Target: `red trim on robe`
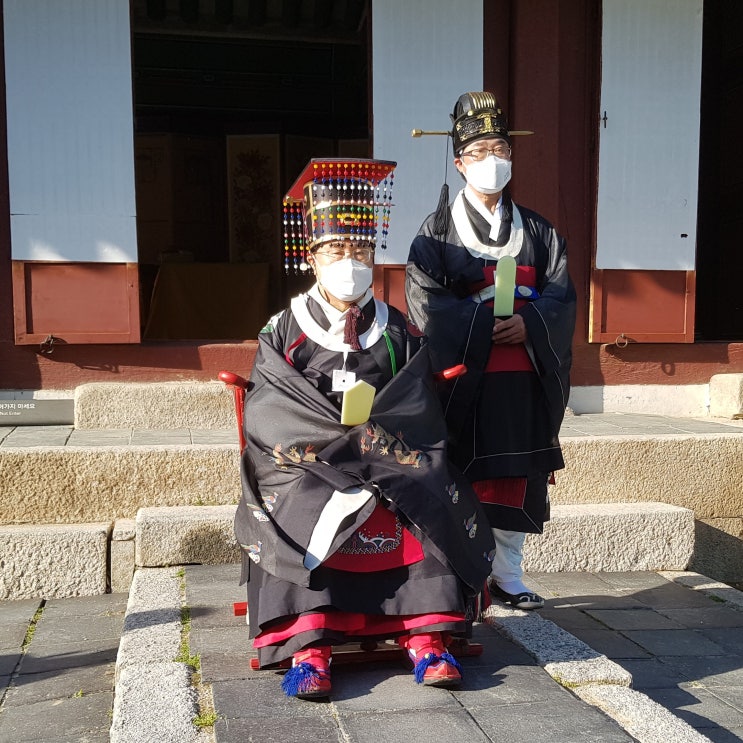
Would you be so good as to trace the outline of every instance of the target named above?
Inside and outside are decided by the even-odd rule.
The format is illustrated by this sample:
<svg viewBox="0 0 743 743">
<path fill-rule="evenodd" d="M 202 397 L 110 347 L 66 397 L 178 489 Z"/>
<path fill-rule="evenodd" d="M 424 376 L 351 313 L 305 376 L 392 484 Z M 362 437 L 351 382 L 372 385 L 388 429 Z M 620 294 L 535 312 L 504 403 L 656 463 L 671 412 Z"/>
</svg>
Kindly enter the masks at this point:
<svg viewBox="0 0 743 743">
<path fill-rule="evenodd" d="M 294 368 L 294 364 L 290 356 L 290 355 L 293 350 L 307 339 L 307 335 L 303 332 L 288 348 L 285 354 L 285 360 Z"/>
<path fill-rule="evenodd" d="M 525 501 L 527 482 L 527 478 L 515 477 L 509 477 L 473 482 L 472 486 L 480 502 L 523 509 Z"/>
<path fill-rule="evenodd" d="M 400 541 L 396 547 L 388 551 L 377 551 L 374 546 L 369 547 L 360 539 L 360 535 L 367 539 L 375 538 L 379 540 L 395 540 L 398 520 L 393 513 L 381 505 L 377 505 L 370 516 L 343 546 L 324 561 L 322 565 L 335 569 L 352 572 L 374 572 L 387 570 L 412 564 L 424 560 L 424 553 L 421 544 L 411 532 L 402 527 Z M 359 550 L 355 554 L 344 550 Z"/>
<path fill-rule="evenodd" d="M 413 615 L 387 616 L 345 612 L 314 612 L 292 618 L 259 634 L 253 641 L 254 649 L 279 644 L 300 633 L 312 630 L 325 629 L 340 631 L 349 636 L 393 636 L 397 634 L 405 634 L 411 630 L 443 623 L 463 622 L 465 618 L 464 614 L 455 612 L 436 613 Z"/>
</svg>

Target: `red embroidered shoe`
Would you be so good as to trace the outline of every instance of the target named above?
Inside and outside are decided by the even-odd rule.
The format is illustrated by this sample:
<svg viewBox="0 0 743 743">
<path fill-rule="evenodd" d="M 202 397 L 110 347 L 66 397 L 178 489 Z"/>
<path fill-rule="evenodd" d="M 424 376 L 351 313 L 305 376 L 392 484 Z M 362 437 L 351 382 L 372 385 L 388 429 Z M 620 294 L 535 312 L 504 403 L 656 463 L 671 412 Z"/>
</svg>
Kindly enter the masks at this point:
<svg viewBox="0 0 743 743">
<path fill-rule="evenodd" d="M 398 644 L 407 650 L 414 665 L 414 675 L 416 683 L 433 686 L 449 687 L 458 685 L 462 681 L 461 667 L 454 657 L 447 652 L 440 632 L 435 632 L 403 636 L 398 639 Z"/>
<path fill-rule="evenodd" d="M 307 648 L 294 654 L 292 661 L 292 666 L 285 675 L 282 681 L 282 689 L 288 696 L 292 696 L 302 699 L 312 699 L 330 696 L 331 688 L 330 666 L 332 649 L 328 646 L 319 648 Z"/>
</svg>

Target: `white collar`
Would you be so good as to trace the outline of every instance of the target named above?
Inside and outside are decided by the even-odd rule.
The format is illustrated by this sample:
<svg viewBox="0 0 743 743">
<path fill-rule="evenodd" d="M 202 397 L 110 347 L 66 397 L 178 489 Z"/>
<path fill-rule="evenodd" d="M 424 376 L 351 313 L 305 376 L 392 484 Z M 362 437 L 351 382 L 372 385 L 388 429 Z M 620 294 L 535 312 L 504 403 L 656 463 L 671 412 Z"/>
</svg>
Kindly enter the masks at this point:
<svg viewBox="0 0 743 743">
<path fill-rule="evenodd" d="M 454 225 L 459 236 L 467 250 L 475 257 L 487 259 L 496 260 L 506 255 L 516 257 L 521 251 L 523 243 L 523 222 L 518 207 L 513 203 L 513 219 L 508 242 L 503 246 L 496 247 L 484 244 L 479 239 L 473 228 L 465 208 L 464 202 L 466 188 L 458 193 L 452 205 L 451 210 Z M 494 228 L 493 221 L 494 215 L 491 214 L 488 220 Z M 498 218 L 498 228 L 500 225 L 500 218 Z M 478 204 L 473 204 L 476 209 Z M 472 199 L 468 198 L 471 204 Z"/>
<path fill-rule="evenodd" d="M 502 205 L 503 207 L 502 195 L 498 200 L 495 211 L 491 212 L 477 196 L 471 186 L 467 185 L 463 190 L 463 194 L 469 203 L 491 226 L 491 239 L 495 240 L 499 231 L 502 218 Z"/>
<path fill-rule="evenodd" d="M 347 310 L 342 312 L 332 306 L 324 299 L 315 283 L 306 294 L 301 294 L 291 300 L 291 310 L 301 329 L 311 340 L 319 344 L 327 350 L 339 352 L 352 352 L 350 345 L 343 342 L 344 329 Z M 370 301 L 374 300 L 376 308 L 376 314 L 369 329 L 363 333 L 359 335 L 359 343 L 362 349 L 368 348 L 379 340 L 386 329 L 388 321 L 388 309 L 386 304 L 374 298 L 370 288 L 357 303 L 359 307 L 363 307 Z M 315 321 L 308 309 L 307 302 L 309 296 L 317 302 L 330 322 L 330 328 L 326 330 Z"/>
</svg>

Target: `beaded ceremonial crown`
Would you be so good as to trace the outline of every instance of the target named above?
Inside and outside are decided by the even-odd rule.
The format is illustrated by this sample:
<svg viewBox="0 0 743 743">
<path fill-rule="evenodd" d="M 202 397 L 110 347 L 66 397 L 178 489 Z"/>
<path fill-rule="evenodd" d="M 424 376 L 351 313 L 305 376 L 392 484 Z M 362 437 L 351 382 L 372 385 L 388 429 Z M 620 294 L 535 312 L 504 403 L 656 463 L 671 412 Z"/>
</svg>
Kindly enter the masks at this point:
<svg viewBox="0 0 743 743">
<path fill-rule="evenodd" d="M 283 210 L 284 245 L 284 265 L 286 272 L 307 271 L 306 255 L 324 243 L 340 239 L 356 240 L 374 244 L 385 249 L 388 231 L 395 162 L 369 159 L 320 158 L 311 160 L 284 197 Z"/>
</svg>

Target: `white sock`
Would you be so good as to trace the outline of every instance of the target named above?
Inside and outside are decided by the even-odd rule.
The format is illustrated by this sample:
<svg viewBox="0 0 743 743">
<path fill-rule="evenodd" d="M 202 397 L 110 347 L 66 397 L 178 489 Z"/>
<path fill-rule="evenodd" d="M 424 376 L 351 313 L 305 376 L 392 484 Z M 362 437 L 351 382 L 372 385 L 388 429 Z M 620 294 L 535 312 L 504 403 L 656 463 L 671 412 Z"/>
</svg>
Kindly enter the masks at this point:
<svg viewBox="0 0 743 743">
<path fill-rule="evenodd" d="M 498 586 L 505 592 L 513 595 L 517 595 L 526 592 L 531 593 L 530 589 L 527 588 L 521 580 L 512 580 L 504 582 L 496 581 Z"/>
</svg>

